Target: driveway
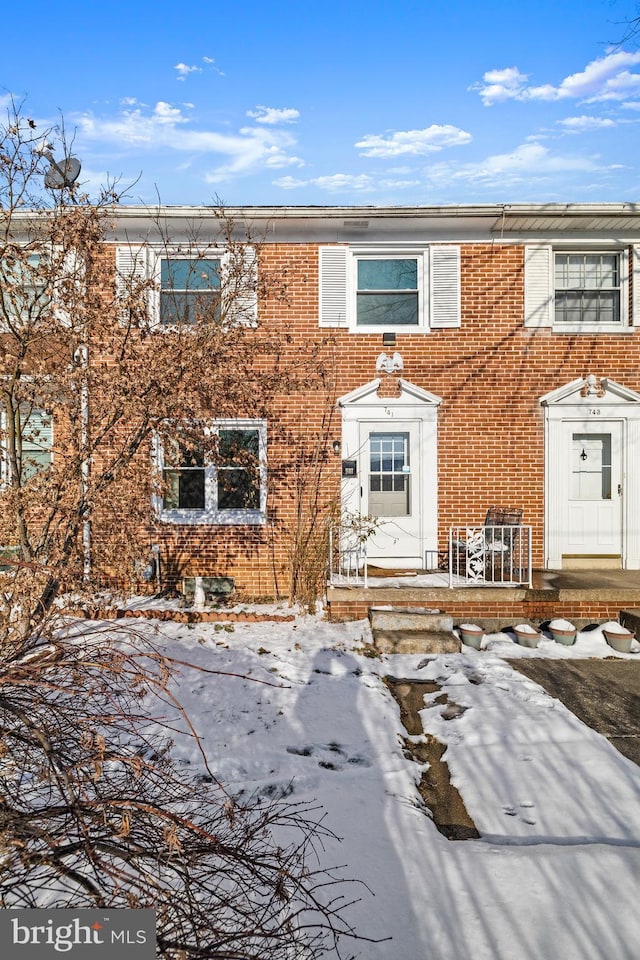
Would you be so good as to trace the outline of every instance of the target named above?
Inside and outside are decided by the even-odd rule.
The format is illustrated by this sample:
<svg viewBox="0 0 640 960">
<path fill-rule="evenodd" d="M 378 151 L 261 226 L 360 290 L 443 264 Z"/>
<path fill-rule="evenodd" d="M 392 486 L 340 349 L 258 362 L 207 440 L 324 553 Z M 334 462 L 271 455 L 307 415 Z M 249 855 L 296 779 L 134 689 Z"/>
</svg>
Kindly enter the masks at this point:
<svg viewBox="0 0 640 960">
<path fill-rule="evenodd" d="M 540 685 L 552 696 L 558 699 L 581 720 L 593 729 L 607 738 L 616 749 L 640 766 L 640 661 L 591 659 L 585 660 L 562 660 L 528 659 L 510 660 L 512 666 Z"/>
</svg>

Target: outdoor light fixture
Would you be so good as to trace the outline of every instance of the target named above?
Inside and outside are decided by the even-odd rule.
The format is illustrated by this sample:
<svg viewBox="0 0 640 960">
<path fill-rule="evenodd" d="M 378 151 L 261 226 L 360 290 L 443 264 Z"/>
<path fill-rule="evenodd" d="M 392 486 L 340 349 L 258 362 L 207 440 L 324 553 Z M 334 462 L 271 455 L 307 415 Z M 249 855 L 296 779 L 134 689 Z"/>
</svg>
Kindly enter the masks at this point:
<svg viewBox="0 0 640 960">
<path fill-rule="evenodd" d="M 388 347 L 395 346 L 397 341 L 395 332 L 384 332 L 382 337 L 382 341 L 383 345 Z"/>
<path fill-rule="evenodd" d="M 341 451 L 341 442 L 337 439 L 333 441 L 332 448 L 335 455 L 339 455 Z"/>
</svg>

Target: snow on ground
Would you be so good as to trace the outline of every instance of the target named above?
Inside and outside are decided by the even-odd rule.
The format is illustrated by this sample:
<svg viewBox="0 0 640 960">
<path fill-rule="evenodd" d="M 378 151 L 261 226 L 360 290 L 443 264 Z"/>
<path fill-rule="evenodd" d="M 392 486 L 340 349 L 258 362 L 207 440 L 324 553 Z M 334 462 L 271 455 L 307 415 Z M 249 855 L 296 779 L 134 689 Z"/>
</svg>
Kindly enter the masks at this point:
<svg viewBox="0 0 640 960">
<path fill-rule="evenodd" d="M 634 960 L 640 943 L 640 769 L 531 681 L 511 668 L 507 658 L 526 656 L 579 657 L 616 655 L 606 644 L 599 629 L 581 634 L 572 648 L 544 639 L 538 649 L 519 648 L 506 633 L 485 637 L 484 650 L 432 657 L 364 655 L 371 638 L 367 621 L 332 625 L 319 617 L 298 617 L 294 623 L 192 624 L 137 622 L 135 629 L 154 637 L 169 656 L 246 677 L 207 675 L 185 667 L 176 682 L 177 693 L 199 732 L 212 769 L 230 789 L 318 801 L 326 813 L 325 823 L 342 839 L 326 844 L 323 865 L 345 864 L 345 875 L 366 881 L 348 917 L 364 936 L 393 939 L 354 945 L 362 960 Z M 422 807 L 416 786 L 423 768 L 403 755 L 399 710 L 382 680 L 382 676 L 437 680 L 451 700 L 467 709 L 456 719 L 445 721 L 429 694 L 421 714 L 425 729 L 445 741 L 451 776 L 482 836 L 476 841 L 445 840 Z M 193 767 L 201 762 L 192 742 L 177 740 L 177 756 Z"/>
</svg>

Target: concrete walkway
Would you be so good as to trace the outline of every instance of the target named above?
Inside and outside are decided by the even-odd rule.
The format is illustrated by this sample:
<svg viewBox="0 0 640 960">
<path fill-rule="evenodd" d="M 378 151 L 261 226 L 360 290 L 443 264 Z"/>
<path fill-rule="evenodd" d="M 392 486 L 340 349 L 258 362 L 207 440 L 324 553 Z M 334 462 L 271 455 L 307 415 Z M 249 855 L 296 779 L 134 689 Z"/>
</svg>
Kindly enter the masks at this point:
<svg viewBox="0 0 640 960">
<path fill-rule="evenodd" d="M 510 660 L 512 666 L 540 685 L 552 696 L 558 699 L 581 720 L 593 729 L 607 738 L 616 749 L 640 766 L 640 661 L 606 659 L 580 660 L 562 660 L 528 659 Z"/>
</svg>

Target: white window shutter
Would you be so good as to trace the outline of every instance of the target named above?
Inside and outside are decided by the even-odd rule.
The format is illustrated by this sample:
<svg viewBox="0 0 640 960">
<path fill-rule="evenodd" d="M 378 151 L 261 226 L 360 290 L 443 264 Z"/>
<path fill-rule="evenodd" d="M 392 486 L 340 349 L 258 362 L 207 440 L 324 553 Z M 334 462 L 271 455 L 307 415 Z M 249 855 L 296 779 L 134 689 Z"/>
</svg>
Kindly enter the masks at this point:
<svg viewBox="0 0 640 960">
<path fill-rule="evenodd" d="M 258 281 L 258 258 L 256 248 L 249 246 L 244 247 L 233 250 L 231 254 L 224 259 L 222 275 L 225 301 L 225 316 L 229 321 L 252 326 L 257 323 L 258 307 L 257 289 Z"/>
<path fill-rule="evenodd" d="M 461 326 L 460 247 L 452 245 L 431 245 L 430 251 L 429 289 L 430 297 L 430 327 L 435 328 L 455 328 Z"/>
<path fill-rule="evenodd" d="M 640 246 L 634 245 L 631 251 L 632 300 L 631 309 L 632 311 L 631 324 L 640 328 Z"/>
<path fill-rule="evenodd" d="M 143 245 L 128 245 L 116 247 L 116 292 L 118 300 L 126 301 L 134 289 L 137 282 L 144 282 L 151 278 L 151 269 L 150 254 L 148 248 Z M 158 299 L 157 292 L 149 288 L 144 293 L 148 311 L 152 318 L 157 318 L 157 305 Z"/>
<path fill-rule="evenodd" d="M 524 325 L 528 327 L 546 327 L 552 325 L 552 306 L 554 294 L 553 281 L 553 253 L 550 245 L 525 246 L 524 273 Z"/>
<path fill-rule="evenodd" d="M 333 247 L 320 247 L 319 272 L 319 326 L 324 327 L 330 327 L 347 328 L 349 323 L 348 310 L 348 248 L 335 246 Z"/>
</svg>

